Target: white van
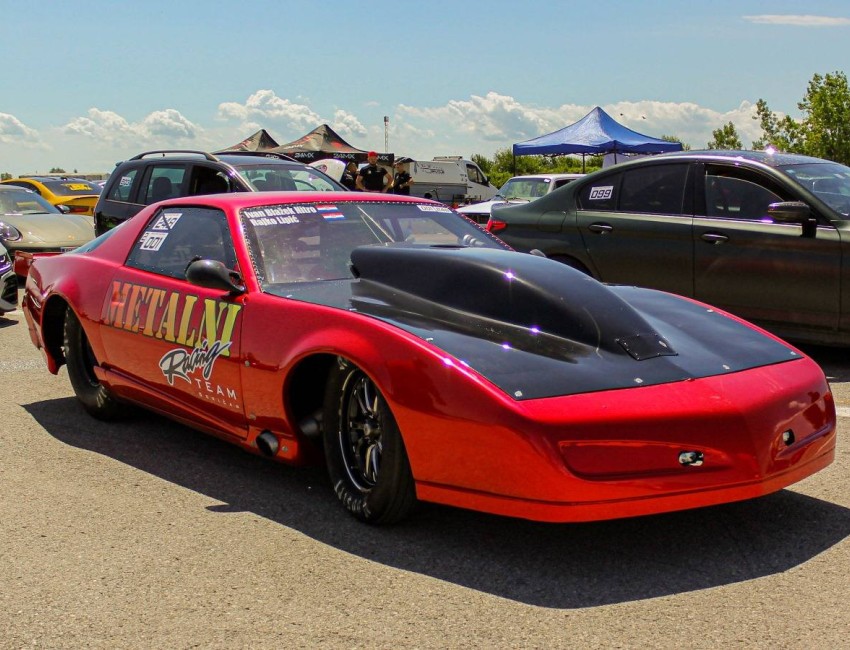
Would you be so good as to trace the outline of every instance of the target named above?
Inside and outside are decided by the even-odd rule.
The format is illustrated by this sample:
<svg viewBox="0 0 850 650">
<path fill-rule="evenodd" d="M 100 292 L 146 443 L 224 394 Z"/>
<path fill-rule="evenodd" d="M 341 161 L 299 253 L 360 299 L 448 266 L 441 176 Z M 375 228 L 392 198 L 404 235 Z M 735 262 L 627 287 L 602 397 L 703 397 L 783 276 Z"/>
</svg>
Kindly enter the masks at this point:
<svg viewBox="0 0 850 650">
<path fill-rule="evenodd" d="M 408 173 L 412 176 L 411 195 L 437 200 L 450 205 L 460 205 L 488 200 L 498 192 L 497 188 L 491 184 L 486 176 L 476 163 L 457 156 L 436 157 L 430 161 L 420 161 L 403 158 L 399 160 L 406 163 Z"/>
</svg>

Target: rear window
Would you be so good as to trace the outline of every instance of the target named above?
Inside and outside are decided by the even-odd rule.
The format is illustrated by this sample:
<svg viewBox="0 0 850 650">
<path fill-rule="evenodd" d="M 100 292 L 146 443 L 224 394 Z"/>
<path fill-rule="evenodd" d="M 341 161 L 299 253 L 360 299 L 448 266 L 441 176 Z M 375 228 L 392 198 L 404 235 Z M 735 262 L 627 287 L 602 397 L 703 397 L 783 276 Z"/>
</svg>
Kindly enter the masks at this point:
<svg viewBox="0 0 850 650">
<path fill-rule="evenodd" d="M 51 192 L 55 195 L 60 196 L 93 195 L 98 195 L 101 191 L 101 187 L 91 182 L 79 179 L 66 179 L 64 180 L 50 180 L 42 181 L 42 184 Z"/>
</svg>

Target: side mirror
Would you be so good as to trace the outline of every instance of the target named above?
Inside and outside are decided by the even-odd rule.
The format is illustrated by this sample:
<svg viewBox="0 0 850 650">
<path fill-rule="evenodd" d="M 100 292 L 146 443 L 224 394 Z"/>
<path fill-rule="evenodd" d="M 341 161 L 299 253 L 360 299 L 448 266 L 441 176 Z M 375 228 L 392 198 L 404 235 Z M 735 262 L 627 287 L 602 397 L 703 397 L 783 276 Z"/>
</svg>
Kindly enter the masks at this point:
<svg viewBox="0 0 850 650">
<path fill-rule="evenodd" d="M 63 214 L 68 214 L 71 212 L 71 208 L 69 206 L 62 204 L 54 206 Z"/>
<path fill-rule="evenodd" d="M 213 289 L 218 289 L 234 295 L 242 295 L 246 290 L 238 274 L 230 270 L 220 261 L 208 259 L 195 259 L 186 267 L 186 279 L 191 283 L 198 286 Z"/>
<path fill-rule="evenodd" d="M 768 215 L 776 221 L 782 223 L 802 223 L 809 219 L 811 215 L 810 207 L 805 203 L 800 201 L 789 201 L 787 202 L 779 202 L 770 204 L 767 211 Z"/>
</svg>

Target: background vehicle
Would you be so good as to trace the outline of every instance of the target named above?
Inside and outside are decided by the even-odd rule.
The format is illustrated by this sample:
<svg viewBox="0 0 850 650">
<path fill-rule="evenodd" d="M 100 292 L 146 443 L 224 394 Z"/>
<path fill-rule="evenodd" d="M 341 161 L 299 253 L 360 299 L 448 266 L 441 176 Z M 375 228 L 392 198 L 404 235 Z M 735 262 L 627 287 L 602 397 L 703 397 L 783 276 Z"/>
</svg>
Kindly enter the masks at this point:
<svg viewBox="0 0 850 650">
<path fill-rule="evenodd" d="M 719 306 L 790 339 L 850 346 L 850 168 L 829 161 L 803 156 L 761 152 L 713 151 L 664 154 L 622 164 L 592 174 L 525 206 L 494 206 L 488 228 L 519 250 L 539 249 L 552 258 L 574 266 L 604 282 L 632 284 L 666 290 Z"/>
<path fill-rule="evenodd" d="M 2 183 L 28 189 L 38 194 L 51 204 L 71 214 L 93 215 L 96 202 L 102 188 L 95 182 L 69 176 L 26 176 L 2 181 Z"/>
<path fill-rule="evenodd" d="M 497 203 L 511 203 L 530 202 L 585 175 L 577 174 L 561 173 L 563 174 L 542 174 L 518 176 L 509 179 L 490 200 L 460 207 L 456 210 L 480 224 L 486 224 L 490 216 L 492 206 Z"/>
<path fill-rule="evenodd" d="M 0 241 L 10 253 L 23 252 L 34 255 L 56 254 L 72 250 L 94 238 L 94 232 L 91 218 L 83 215 L 67 214 L 59 210 L 33 191 L 13 185 L 0 185 Z M 22 277 L 27 274 L 26 262 L 18 256 L 15 259 L 15 272 Z"/>
<path fill-rule="evenodd" d="M 431 161 L 419 161 L 407 158 L 399 159 L 407 164 L 407 170 L 413 180 L 411 195 L 436 200 L 449 205 L 459 205 L 487 200 L 496 194 L 497 190 L 476 163 L 457 156 L 436 157 Z"/>
<path fill-rule="evenodd" d="M 146 208 L 133 219 L 69 254 L 35 260 L 25 287 L 23 308 L 33 342 L 43 351 L 51 373 L 64 364 L 79 402 L 94 417 L 108 419 L 126 413 L 119 400 L 137 403 L 284 463 L 302 463 L 324 456 L 333 489 L 345 509 L 362 520 L 377 523 L 399 521 L 421 500 L 543 521 L 583 521 L 664 512 L 750 498 L 778 490 L 823 468 L 834 459 L 836 414 L 830 388 L 818 364 L 785 343 L 736 318 L 671 294 L 633 287 L 609 287 L 552 260 L 518 253 L 440 203 L 384 194 L 279 192 L 241 193 L 171 199 Z"/>
<path fill-rule="evenodd" d="M 4 246 L 0 243 L 0 314 L 6 313 L 17 309 L 17 287 L 18 289 L 16 274 L 14 270 L 12 257 Z"/>
<path fill-rule="evenodd" d="M 95 208 L 95 231 L 99 235 L 139 212 L 144 206 L 169 198 L 231 192 L 256 191 L 336 191 L 344 189 L 340 184 L 317 169 L 279 154 L 256 152 L 234 152 L 216 155 L 205 152 L 186 150 L 159 150 L 142 153 L 117 165 L 102 192 Z"/>
</svg>

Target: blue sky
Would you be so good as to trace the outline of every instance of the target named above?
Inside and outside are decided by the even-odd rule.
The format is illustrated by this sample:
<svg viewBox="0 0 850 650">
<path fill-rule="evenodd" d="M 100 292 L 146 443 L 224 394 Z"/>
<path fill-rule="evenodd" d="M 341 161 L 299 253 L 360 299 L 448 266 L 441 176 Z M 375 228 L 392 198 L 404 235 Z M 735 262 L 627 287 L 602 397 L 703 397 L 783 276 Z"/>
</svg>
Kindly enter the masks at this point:
<svg viewBox="0 0 850 650">
<path fill-rule="evenodd" d="M 212 150 L 234 144 L 262 127 L 281 143 L 293 140 L 322 123 L 328 123 L 355 147 L 384 150 L 384 115 L 389 117 L 389 150 L 422 159 L 442 155 L 487 154 L 573 123 L 598 104 L 628 127 L 653 136 L 675 135 L 695 148 L 705 147 L 713 130 L 732 120 L 747 147 L 760 134 L 751 112 L 760 97 L 774 110 L 799 117 L 798 105 L 813 75 L 844 70 L 850 59 L 850 4 L 846 0 L 562 1 L 515 0 L 402 2 L 253 0 L 243 3 L 218 0 L 89 1 L 85 2 L 0 0 L 0 172 L 34 173 L 58 166 L 83 172 L 109 171 L 117 161 L 148 149 L 168 147 Z"/>
</svg>

